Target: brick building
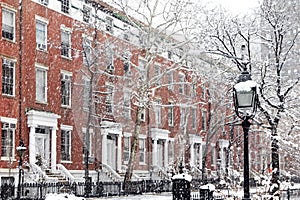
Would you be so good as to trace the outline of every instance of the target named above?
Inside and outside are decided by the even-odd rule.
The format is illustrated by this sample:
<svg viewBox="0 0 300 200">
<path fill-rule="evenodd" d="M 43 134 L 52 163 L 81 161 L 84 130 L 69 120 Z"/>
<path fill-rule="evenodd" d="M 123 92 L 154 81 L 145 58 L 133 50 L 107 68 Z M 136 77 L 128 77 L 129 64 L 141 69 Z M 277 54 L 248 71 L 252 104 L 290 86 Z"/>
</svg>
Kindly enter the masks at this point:
<svg viewBox="0 0 300 200">
<path fill-rule="evenodd" d="M 180 59 L 180 54 L 173 52 L 162 52 L 149 62 L 148 52 L 143 48 L 143 42 L 132 25 L 110 6 L 100 1 L 91 3 L 80 0 L 23 0 L 19 6 L 19 0 L 0 0 L 1 33 L 0 38 L 1 72 L 0 119 L 2 129 L 0 171 L 1 183 L 9 181 L 16 182 L 18 157 L 15 151 L 21 138 L 27 148 L 24 159 L 24 182 L 31 182 L 42 180 L 54 181 L 44 172 L 55 171 L 63 174 L 71 181 L 82 181 L 85 169 L 85 153 L 88 152 L 89 173 L 93 180 L 99 178 L 115 180 L 122 179 L 129 160 L 137 118 L 140 119 L 137 154 L 134 169 L 135 178 L 162 178 L 167 176 L 170 169 L 176 170 L 177 165 L 182 162 L 197 175 L 201 173 L 202 165 L 203 149 L 207 132 L 208 114 L 208 86 L 202 83 L 202 76 L 191 73 L 189 62 L 185 66 L 174 61 Z M 209 141 L 206 167 L 216 174 L 218 159 L 221 166 L 225 167 L 226 159 L 225 151 L 228 146 L 229 128 L 224 127 L 213 141 Z M 147 103 L 140 105 L 144 97 Z M 233 163 L 237 156 L 232 156 Z M 137 112 L 141 108 L 141 112 Z"/>
</svg>

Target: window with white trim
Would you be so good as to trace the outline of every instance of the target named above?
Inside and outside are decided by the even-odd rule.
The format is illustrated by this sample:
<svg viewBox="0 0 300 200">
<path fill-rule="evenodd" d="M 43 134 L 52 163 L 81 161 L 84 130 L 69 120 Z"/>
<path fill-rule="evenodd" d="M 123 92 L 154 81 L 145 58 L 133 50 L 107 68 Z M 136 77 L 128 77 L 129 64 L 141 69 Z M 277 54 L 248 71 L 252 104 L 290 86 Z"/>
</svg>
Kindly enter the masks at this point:
<svg viewBox="0 0 300 200">
<path fill-rule="evenodd" d="M 114 91 L 114 87 L 111 85 L 106 85 L 106 95 L 105 99 L 106 111 L 107 114 L 112 114 L 113 112 L 113 101 Z"/>
<path fill-rule="evenodd" d="M 181 127 L 186 124 L 186 119 L 185 121 L 186 117 L 186 108 L 184 107 L 180 107 L 180 123 Z"/>
<path fill-rule="evenodd" d="M 61 54 L 62 56 L 67 58 L 71 58 L 71 32 L 66 30 L 63 30 L 62 28 L 61 33 Z"/>
<path fill-rule="evenodd" d="M 157 85 L 157 86 L 161 84 L 162 83 L 161 79 L 163 78 L 159 75 L 161 75 L 161 66 L 156 64 L 154 67 L 155 71 L 155 77 L 154 77 L 156 81 L 155 80 L 155 85 Z"/>
<path fill-rule="evenodd" d="M 14 96 L 15 94 L 15 62 L 12 61 L 4 58 L 2 60 L 2 93 L 3 95 Z"/>
<path fill-rule="evenodd" d="M 83 21 L 87 23 L 89 23 L 91 20 L 91 9 L 92 11 L 91 7 L 84 5 L 83 6 Z"/>
<path fill-rule="evenodd" d="M 113 33 L 113 19 L 110 17 L 106 17 L 106 31 L 111 32 L 109 33 Z"/>
<path fill-rule="evenodd" d="M 61 75 L 61 94 L 62 102 L 61 102 L 63 106 L 71 107 L 71 79 L 72 77 L 71 73 L 62 72 Z"/>
<path fill-rule="evenodd" d="M 36 46 L 38 50 L 41 50 L 46 51 L 47 49 L 47 23 L 43 21 L 39 20 L 36 20 L 36 45 L 38 46 Z"/>
<path fill-rule="evenodd" d="M 168 89 L 172 91 L 174 88 L 173 80 L 174 74 L 173 76 L 173 71 L 169 71 L 168 74 Z"/>
<path fill-rule="evenodd" d="M 47 69 L 38 67 L 36 67 L 36 101 L 42 103 L 46 103 L 47 101 Z"/>
<path fill-rule="evenodd" d="M 179 92 L 180 94 L 184 94 L 185 93 L 184 82 L 185 77 L 183 73 L 182 75 L 180 72 L 179 77 Z"/>
<path fill-rule="evenodd" d="M 112 47 L 107 47 L 106 50 L 106 70 L 111 71 L 115 70 L 114 69 L 114 52 Z"/>
<path fill-rule="evenodd" d="M 15 41 L 15 12 L 5 8 L 2 8 L 2 38 L 4 38 L 11 41 Z"/>
<path fill-rule="evenodd" d="M 1 149 L 1 158 L 10 158 L 14 157 L 14 155 L 15 133 L 17 120 L 16 119 L 8 120 L 3 120 L 1 117 L 1 125 L 2 129 L 1 142 L 2 142 Z"/>
<path fill-rule="evenodd" d="M 170 102 L 169 101 L 168 110 L 168 125 L 170 126 L 174 126 L 174 105 Z"/>
<path fill-rule="evenodd" d="M 155 108 L 154 106 L 155 112 L 155 121 L 157 126 L 160 125 L 161 125 L 161 117 L 162 119 L 161 106 L 162 102 L 161 99 L 157 99 L 155 103 Z"/>
<path fill-rule="evenodd" d="M 61 128 L 61 160 L 64 161 L 71 161 L 71 143 L 72 127 L 62 125 Z"/>
<path fill-rule="evenodd" d="M 128 119 L 129 118 L 131 117 L 131 104 L 130 91 L 126 90 L 125 92 L 124 90 L 124 117 Z"/>
<path fill-rule="evenodd" d="M 146 157 L 146 140 L 144 138 L 140 138 L 139 141 L 139 162 L 141 163 L 145 163 Z"/>
<path fill-rule="evenodd" d="M 92 40 L 86 37 L 84 37 L 83 40 L 83 64 L 88 66 L 91 65 L 92 61 Z"/>
<path fill-rule="evenodd" d="M 86 78 L 83 78 L 83 96 L 82 94 L 83 98 L 83 107 L 86 111 L 88 109 L 89 105 L 89 101 L 90 85 L 90 79 L 88 77 L 84 77 Z"/>
<path fill-rule="evenodd" d="M 191 110 L 192 114 L 191 112 L 192 116 L 192 129 L 196 129 L 197 119 L 197 109 L 194 107 L 192 107 Z"/>
<path fill-rule="evenodd" d="M 131 137 L 129 136 L 124 136 L 124 148 L 123 155 L 124 159 L 123 157 L 125 163 L 128 163 L 129 161 L 130 155 L 131 141 Z"/>
<path fill-rule="evenodd" d="M 70 0 L 60 0 L 61 2 L 61 11 L 64 13 L 69 14 L 70 12 Z"/>
<path fill-rule="evenodd" d="M 48 5 L 49 1 L 50 0 L 39 0 L 40 3 L 46 6 Z"/>
<path fill-rule="evenodd" d="M 207 122 L 207 111 L 206 110 L 202 110 L 202 130 L 206 131 L 207 129 L 206 120 Z"/>
</svg>

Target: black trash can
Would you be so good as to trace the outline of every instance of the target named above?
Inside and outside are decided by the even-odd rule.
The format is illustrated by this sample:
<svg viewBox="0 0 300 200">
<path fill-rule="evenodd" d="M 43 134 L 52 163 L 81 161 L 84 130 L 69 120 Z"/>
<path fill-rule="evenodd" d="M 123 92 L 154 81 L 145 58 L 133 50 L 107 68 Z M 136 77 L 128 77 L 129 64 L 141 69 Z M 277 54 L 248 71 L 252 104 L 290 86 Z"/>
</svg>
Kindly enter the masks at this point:
<svg viewBox="0 0 300 200">
<path fill-rule="evenodd" d="M 172 179 L 172 192 L 173 200 L 190 200 L 191 198 L 191 187 L 190 189 L 191 176 L 187 174 L 177 174 L 179 175 L 174 175 Z"/>
</svg>

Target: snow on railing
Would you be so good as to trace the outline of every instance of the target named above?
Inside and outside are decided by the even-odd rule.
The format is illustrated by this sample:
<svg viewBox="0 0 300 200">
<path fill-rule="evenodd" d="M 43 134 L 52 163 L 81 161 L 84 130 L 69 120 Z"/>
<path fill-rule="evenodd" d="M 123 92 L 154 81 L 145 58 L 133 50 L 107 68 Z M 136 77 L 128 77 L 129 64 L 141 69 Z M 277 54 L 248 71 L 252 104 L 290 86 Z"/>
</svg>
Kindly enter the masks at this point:
<svg viewBox="0 0 300 200">
<path fill-rule="evenodd" d="M 77 182 L 82 182 L 85 180 L 82 178 L 76 178 L 68 171 L 70 170 L 68 170 L 61 164 L 57 164 L 57 167 L 60 172 L 72 183 Z"/>
<path fill-rule="evenodd" d="M 122 178 L 115 170 L 114 171 L 112 167 L 104 163 L 102 163 L 102 166 L 105 170 L 102 171 L 107 172 L 109 173 L 119 180 L 122 180 Z M 106 170 L 108 171 L 105 171 Z"/>
<path fill-rule="evenodd" d="M 46 172 L 42 170 L 39 166 L 33 163 L 31 163 L 30 166 L 33 170 L 33 171 L 37 171 L 39 175 L 39 178 L 43 178 L 41 179 L 45 180 L 45 182 L 57 183 L 58 182 L 58 178 L 54 177 L 49 177 L 46 173 Z"/>
</svg>

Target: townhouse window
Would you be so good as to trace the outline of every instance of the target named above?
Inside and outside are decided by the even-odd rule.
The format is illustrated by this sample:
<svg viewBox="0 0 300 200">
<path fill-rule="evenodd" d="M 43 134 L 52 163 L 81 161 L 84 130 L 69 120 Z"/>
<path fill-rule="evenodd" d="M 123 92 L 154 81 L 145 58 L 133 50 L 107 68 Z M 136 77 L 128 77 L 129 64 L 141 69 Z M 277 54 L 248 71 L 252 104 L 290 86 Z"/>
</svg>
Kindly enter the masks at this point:
<svg viewBox="0 0 300 200">
<path fill-rule="evenodd" d="M 91 7 L 84 5 L 83 6 L 83 21 L 87 23 L 89 23 L 91 19 Z"/>
<path fill-rule="evenodd" d="M 173 76 L 174 78 L 173 71 L 169 71 L 168 74 L 168 89 L 172 91 L 174 89 L 173 80 L 174 79 Z"/>
<path fill-rule="evenodd" d="M 65 106 L 70 107 L 71 105 L 71 77 L 72 77 L 70 73 L 67 73 L 63 72 L 62 74 L 61 72 L 61 89 L 62 101 L 62 105 Z"/>
<path fill-rule="evenodd" d="M 185 79 L 184 74 L 179 74 L 179 92 L 180 94 L 184 94 L 185 93 L 184 86 L 184 77 Z"/>
<path fill-rule="evenodd" d="M 180 125 L 182 128 L 185 124 L 185 108 L 183 107 L 178 108 L 180 109 Z"/>
<path fill-rule="evenodd" d="M 113 113 L 113 96 L 114 90 L 113 86 L 109 85 L 107 85 L 106 88 L 105 107 L 106 105 L 106 113 L 111 114 Z"/>
<path fill-rule="evenodd" d="M 106 17 L 106 31 L 111 32 L 109 33 L 113 33 L 113 19 L 109 17 Z"/>
<path fill-rule="evenodd" d="M 138 68 L 139 73 L 139 77 L 140 81 L 146 81 L 146 74 L 145 67 L 146 63 L 145 62 L 143 59 L 139 59 Z"/>
<path fill-rule="evenodd" d="M 39 20 L 36 20 L 36 45 L 38 46 L 36 46 L 38 50 L 41 50 L 46 51 L 47 49 L 47 23 L 44 22 Z"/>
<path fill-rule="evenodd" d="M 67 58 L 71 58 L 71 34 L 70 32 L 65 30 L 61 30 L 61 54 L 62 56 Z"/>
<path fill-rule="evenodd" d="M 143 122 L 145 122 L 146 118 L 146 112 L 145 108 L 139 108 L 143 110 L 141 111 L 140 116 L 140 120 Z"/>
<path fill-rule="evenodd" d="M 123 66 L 125 75 L 130 75 L 131 65 L 131 61 L 130 63 L 131 57 L 127 52 L 123 57 L 124 57 L 124 62 Z"/>
<path fill-rule="evenodd" d="M 93 160 L 92 147 L 92 138 L 93 130 L 91 129 L 89 130 L 89 134 L 87 134 L 87 132 L 86 128 L 83 128 L 82 133 L 83 131 L 83 151 L 84 149 L 83 154 L 84 152 L 83 157 L 84 162 L 86 159 L 85 154 L 85 150 L 89 151 L 88 152 L 88 161 L 89 163 L 93 163 L 94 159 Z"/>
<path fill-rule="evenodd" d="M 46 6 L 48 5 L 49 1 L 50 0 L 39 0 L 40 3 Z"/>
<path fill-rule="evenodd" d="M 82 94 L 83 98 L 83 108 L 86 110 L 88 110 L 89 106 L 89 100 L 90 95 L 89 95 L 91 87 L 90 89 L 90 79 L 86 77 L 86 78 L 83 79 L 83 96 Z"/>
<path fill-rule="evenodd" d="M 44 68 L 37 67 L 36 70 L 36 101 L 42 103 L 46 103 L 47 101 L 47 70 L 48 69 Z"/>
<path fill-rule="evenodd" d="M 111 47 L 107 47 L 106 50 L 106 70 L 111 71 L 115 70 L 114 69 L 114 62 L 113 64 L 114 59 L 114 55 L 113 48 Z"/>
<path fill-rule="evenodd" d="M 130 93 L 129 91 L 125 91 L 124 94 L 124 117 L 128 119 L 129 117 L 130 119 L 131 113 L 131 102 Z"/>
<path fill-rule="evenodd" d="M 154 108 L 155 110 L 155 119 L 156 125 L 160 125 L 161 123 L 162 114 L 161 111 L 161 105 L 162 103 L 160 99 L 156 100 L 156 103 Z"/>
<path fill-rule="evenodd" d="M 196 129 L 197 119 L 197 109 L 196 108 L 192 108 L 191 112 L 192 110 L 192 129 Z"/>
<path fill-rule="evenodd" d="M 168 108 L 168 125 L 170 126 L 174 126 L 174 107 L 172 103 L 169 103 Z"/>
<path fill-rule="evenodd" d="M 155 83 L 157 86 L 161 84 L 162 80 L 161 82 L 161 75 L 160 77 L 161 73 L 161 69 L 160 65 L 155 65 L 155 77 L 154 77 L 156 81 Z"/>
<path fill-rule="evenodd" d="M 124 162 L 127 163 L 129 162 L 130 154 L 131 142 L 131 138 L 129 137 L 124 137 L 124 150 L 123 154 L 124 158 Z"/>
<path fill-rule="evenodd" d="M 192 82 L 190 89 L 190 93 L 191 97 L 196 97 L 196 85 L 193 83 Z"/>
<path fill-rule="evenodd" d="M 12 11 L 4 8 L 2 10 L 2 38 L 9 39 L 7 40 L 15 41 L 15 12 Z"/>
<path fill-rule="evenodd" d="M 3 95 L 14 96 L 15 94 L 15 62 L 11 61 L 7 59 L 2 59 L 2 93 Z"/>
<path fill-rule="evenodd" d="M 62 125 L 61 130 L 61 160 L 66 161 L 71 161 L 71 139 L 72 127 Z"/>
<path fill-rule="evenodd" d="M 216 150 L 215 146 L 212 146 L 211 149 L 211 159 L 212 165 L 215 165 L 215 167 L 217 163 L 216 162 Z"/>
<path fill-rule="evenodd" d="M 83 37 L 83 64 L 87 66 L 90 66 L 92 62 L 92 41 L 89 39 L 85 37 L 84 39 Z"/>
<path fill-rule="evenodd" d="M 168 155 L 169 163 L 173 163 L 174 161 L 174 142 L 172 141 L 168 141 Z"/>
<path fill-rule="evenodd" d="M 145 139 L 141 139 L 140 137 L 139 142 L 139 162 L 141 163 L 145 163 L 146 150 L 145 145 L 146 147 L 145 143 Z"/>
<path fill-rule="evenodd" d="M 70 12 L 70 0 L 60 0 L 61 2 L 61 11 L 64 13 L 69 14 Z"/>
<path fill-rule="evenodd" d="M 2 141 L 1 150 L 1 158 L 12 158 L 14 155 L 15 134 L 16 124 L 17 122 L 14 118 L 13 120 L 9 120 L 1 121 L 2 123 L 2 128 L 1 143 Z"/>
<path fill-rule="evenodd" d="M 206 110 L 202 110 L 202 130 L 206 131 L 207 129 L 206 120 L 207 122 L 207 111 Z"/>
</svg>

